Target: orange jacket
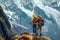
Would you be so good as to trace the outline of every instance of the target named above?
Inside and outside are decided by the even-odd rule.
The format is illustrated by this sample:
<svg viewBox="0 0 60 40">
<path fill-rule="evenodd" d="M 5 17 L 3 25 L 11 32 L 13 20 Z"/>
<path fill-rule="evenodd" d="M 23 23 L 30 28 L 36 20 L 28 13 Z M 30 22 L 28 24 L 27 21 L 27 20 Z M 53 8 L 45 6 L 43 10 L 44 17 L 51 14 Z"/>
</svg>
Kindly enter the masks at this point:
<svg viewBox="0 0 60 40">
<path fill-rule="evenodd" d="M 39 23 L 42 17 L 43 16 L 38 16 L 38 18 L 33 22 L 35 23 Z"/>
</svg>

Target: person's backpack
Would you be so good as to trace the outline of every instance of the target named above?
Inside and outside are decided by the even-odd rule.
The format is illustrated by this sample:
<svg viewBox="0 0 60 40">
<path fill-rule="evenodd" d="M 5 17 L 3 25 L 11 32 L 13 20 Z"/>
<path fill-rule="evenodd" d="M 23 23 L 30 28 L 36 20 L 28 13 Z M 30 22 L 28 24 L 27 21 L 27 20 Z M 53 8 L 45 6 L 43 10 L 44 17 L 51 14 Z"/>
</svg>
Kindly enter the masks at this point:
<svg viewBox="0 0 60 40">
<path fill-rule="evenodd" d="M 41 22 L 41 26 L 44 26 L 44 19 L 42 17 Z"/>
</svg>

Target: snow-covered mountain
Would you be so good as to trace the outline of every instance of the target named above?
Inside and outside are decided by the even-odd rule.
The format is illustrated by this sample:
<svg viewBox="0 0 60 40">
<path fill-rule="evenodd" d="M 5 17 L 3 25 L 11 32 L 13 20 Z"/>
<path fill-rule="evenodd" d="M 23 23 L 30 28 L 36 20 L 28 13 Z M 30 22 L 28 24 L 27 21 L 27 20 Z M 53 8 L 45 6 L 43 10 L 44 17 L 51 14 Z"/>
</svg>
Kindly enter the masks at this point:
<svg viewBox="0 0 60 40">
<path fill-rule="evenodd" d="M 60 11 L 60 0 L 41 0 L 45 6 L 46 5 L 47 5 L 59 11 Z"/>
<path fill-rule="evenodd" d="M 47 0 L 49 1 L 45 0 L 0 0 L 0 4 L 3 8 L 9 19 L 11 24 L 12 24 L 11 21 L 14 22 L 12 26 L 12 28 L 16 29 L 15 31 L 18 33 L 19 32 L 17 29 L 20 28 L 19 30 L 20 30 L 20 32 L 27 29 L 24 29 L 26 28 L 19 26 L 18 28 L 14 23 L 18 24 L 17 23 L 20 25 L 22 25 L 26 27 L 27 28 L 29 28 L 26 30 L 31 30 L 32 33 L 32 25 L 29 24 L 29 23 L 31 19 L 32 14 L 35 13 L 38 15 L 42 15 L 45 20 L 45 24 L 42 28 L 42 33 L 44 36 L 48 36 L 53 40 L 60 40 L 59 36 L 60 38 L 60 33 L 59 35 L 60 31 L 59 32 L 60 28 L 60 1 L 58 0 Z M 22 29 L 21 30 L 21 28 L 22 28 Z"/>
</svg>

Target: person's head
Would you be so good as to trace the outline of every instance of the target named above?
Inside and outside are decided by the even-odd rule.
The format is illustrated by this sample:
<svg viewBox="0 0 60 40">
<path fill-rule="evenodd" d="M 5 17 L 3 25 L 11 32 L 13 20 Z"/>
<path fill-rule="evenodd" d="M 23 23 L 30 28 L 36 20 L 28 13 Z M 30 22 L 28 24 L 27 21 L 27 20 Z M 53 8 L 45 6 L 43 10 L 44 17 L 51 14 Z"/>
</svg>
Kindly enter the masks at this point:
<svg viewBox="0 0 60 40">
<path fill-rule="evenodd" d="M 36 17 L 36 14 L 33 14 L 33 17 Z"/>
</svg>

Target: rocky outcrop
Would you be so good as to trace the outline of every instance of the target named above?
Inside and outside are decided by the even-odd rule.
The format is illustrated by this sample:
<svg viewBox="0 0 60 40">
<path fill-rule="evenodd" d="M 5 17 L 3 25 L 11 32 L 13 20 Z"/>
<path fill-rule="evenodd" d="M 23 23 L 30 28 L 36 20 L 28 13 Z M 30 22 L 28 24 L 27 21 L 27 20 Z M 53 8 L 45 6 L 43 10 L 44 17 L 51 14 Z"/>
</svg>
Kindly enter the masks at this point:
<svg viewBox="0 0 60 40">
<path fill-rule="evenodd" d="M 13 29 L 11 32 L 11 26 L 5 13 L 4 12 L 2 7 L 0 5 L 0 32 L 1 36 L 5 38 L 5 40 L 10 40 L 14 35 L 13 31 L 12 33 Z"/>
<path fill-rule="evenodd" d="M 14 40 L 51 40 L 49 37 L 45 36 L 41 36 L 41 37 L 31 34 L 30 34 L 26 32 L 25 32 L 20 35 L 16 35 L 14 38 Z"/>
<path fill-rule="evenodd" d="M 0 36 L 0 40 L 5 40 L 1 35 Z"/>
<path fill-rule="evenodd" d="M 1 17 L 4 21 L 5 20 L 6 25 L 9 30 L 11 28 L 11 26 L 5 13 L 4 12 L 2 7 L 0 5 L 0 19 Z"/>
</svg>

